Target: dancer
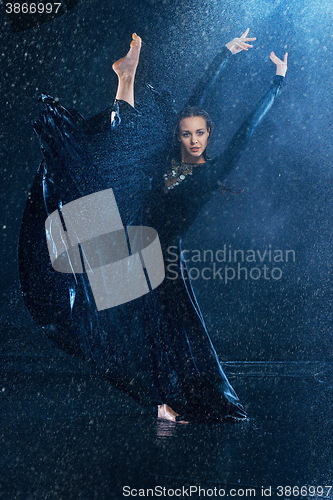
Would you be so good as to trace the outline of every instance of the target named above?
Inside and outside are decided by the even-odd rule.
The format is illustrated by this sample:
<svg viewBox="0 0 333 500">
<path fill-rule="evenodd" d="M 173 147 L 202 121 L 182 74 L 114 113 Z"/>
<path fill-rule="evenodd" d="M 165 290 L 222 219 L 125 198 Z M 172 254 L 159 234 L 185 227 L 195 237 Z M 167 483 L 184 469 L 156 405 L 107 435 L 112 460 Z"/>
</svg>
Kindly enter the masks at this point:
<svg viewBox="0 0 333 500">
<path fill-rule="evenodd" d="M 112 187 L 124 226 L 148 226 L 156 229 L 164 253 L 170 245 L 177 245 L 181 252 L 181 238 L 193 222 L 201 209 L 235 165 L 255 128 L 271 106 L 278 92 L 287 68 L 287 54 L 282 62 L 272 52 L 271 59 L 277 66 L 277 75 L 264 97 L 237 132 L 224 153 L 213 160 L 206 159 L 206 147 L 213 128 L 207 112 L 199 108 L 230 56 L 252 47 L 247 29 L 242 36 L 229 42 L 215 58 L 196 86 L 184 111 L 179 116 L 175 134 L 178 152 L 172 149 L 174 115 L 171 98 L 149 87 L 153 101 L 148 113 L 136 111 L 134 99 L 134 82 L 142 41 L 135 33 L 128 54 L 113 65 L 119 81 L 115 102 L 113 108 L 85 121 L 78 113 L 68 111 L 48 96 L 41 96 L 46 107 L 35 127 L 41 141 L 44 159 L 37 174 L 24 214 L 19 244 L 20 276 L 25 301 L 34 319 L 57 344 L 68 352 L 93 362 L 108 381 L 131 396 L 142 405 L 158 405 L 158 418 L 174 421 L 197 419 L 216 421 L 246 418 L 246 414 L 223 371 L 209 336 L 188 275 L 185 263 L 179 258 L 179 272 L 176 279 L 165 278 L 161 285 L 131 302 L 101 311 L 97 310 L 86 273 L 59 273 L 52 268 L 46 245 L 44 225 L 47 216 L 73 200 Z"/>
</svg>

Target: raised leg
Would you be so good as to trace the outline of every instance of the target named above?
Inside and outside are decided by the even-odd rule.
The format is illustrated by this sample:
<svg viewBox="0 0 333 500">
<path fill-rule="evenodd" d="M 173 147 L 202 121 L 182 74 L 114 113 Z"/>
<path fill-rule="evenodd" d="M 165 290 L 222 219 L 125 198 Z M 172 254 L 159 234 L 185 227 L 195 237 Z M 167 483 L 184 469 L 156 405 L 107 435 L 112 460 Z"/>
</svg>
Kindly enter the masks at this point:
<svg viewBox="0 0 333 500">
<path fill-rule="evenodd" d="M 114 63 L 112 67 L 118 77 L 118 86 L 116 96 L 116 100 L 122 100 L 127 102 L 134 107 L 134 83 L 137 66 L 138 65 L 141 47 L 141 39 L 137 34 L 133 33 L 129 51 L 125 57 L 118 60 Z M 111 113 L 111 123 L 114 117 L 114 112 Z"/>
</svg>

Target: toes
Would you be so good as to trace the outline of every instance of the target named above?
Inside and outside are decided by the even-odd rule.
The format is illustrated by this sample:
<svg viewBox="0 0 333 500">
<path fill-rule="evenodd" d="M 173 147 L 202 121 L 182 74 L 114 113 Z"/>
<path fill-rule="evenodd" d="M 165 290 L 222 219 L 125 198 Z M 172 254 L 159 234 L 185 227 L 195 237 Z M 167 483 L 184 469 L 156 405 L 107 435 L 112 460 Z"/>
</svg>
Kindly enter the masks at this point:
<svg viewBox="0 0 333 500">
<path fill-rule="evenodd" d="M 133 33 L 132 36 L 132 41 L 130 45 L 130 47 L 134 47 L 135 46 L 140 47 L 141 45 L 141 41 L 142 41 L 140 37 L 135 33 Z"/>
</svg>

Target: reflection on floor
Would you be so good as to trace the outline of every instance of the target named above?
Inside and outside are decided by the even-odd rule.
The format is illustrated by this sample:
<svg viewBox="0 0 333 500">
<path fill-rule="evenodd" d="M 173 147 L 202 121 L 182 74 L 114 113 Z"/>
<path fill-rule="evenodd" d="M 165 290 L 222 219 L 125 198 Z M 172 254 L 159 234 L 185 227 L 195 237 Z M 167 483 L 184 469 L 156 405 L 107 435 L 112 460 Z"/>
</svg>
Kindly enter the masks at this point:
<svg viewBox="0 0 333 500">
<path fill-rule="evenodd" d="M 69 357 L 47 344 L 38 347 L 28 340 L 27 332 L 8 332 L 3 334 L 0 350 L 1 368 L 0 391 L 1 425 L 1 465 L 0 500 L 88 499 L 104 500 L 138 497 L 220 498 L 228 495 L 233 498 L 333 498 L 332 441 L 333 365 L 328 363 L 289 363 L 269 362 L 245 363 L 225 363 L 225 370 L 251 418 L 243 423 L 214 425 L 196 424 L 181 425 L 156 420 L 155 410 L 143 409 L 130 399 L 103 381 L 88 364 Z"/>
</svg>

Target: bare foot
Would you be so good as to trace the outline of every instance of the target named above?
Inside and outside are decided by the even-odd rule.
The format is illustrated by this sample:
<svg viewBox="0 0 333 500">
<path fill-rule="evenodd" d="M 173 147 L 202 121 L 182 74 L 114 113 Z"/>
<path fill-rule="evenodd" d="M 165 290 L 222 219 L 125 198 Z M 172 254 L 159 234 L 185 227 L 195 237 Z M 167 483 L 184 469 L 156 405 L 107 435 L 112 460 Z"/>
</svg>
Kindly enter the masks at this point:
<svg viewBox="0 0 333 500">
<path fill-rule="evenodd" d="M 112 66 L 113 69 L 119 78 L 123 77 L 132 77 L 134 78 L 139 59 L 141 47 L 141 38 L 137 35 L 134 32 L 132 36 L 132 41 L 130 45 L 130 48 L 126 56 L 116 61 Z"/>
<path fill-rule="evenodd" d="M 174 422 L 176 422 L 176 417 L 180 416 L 167 405 L 165 404 L 158 406 L 158 418 Z M 188 422 L 181 420 L 183 421 L 177 421 L 181 423 L 186 423 Z"/>
</svg>

